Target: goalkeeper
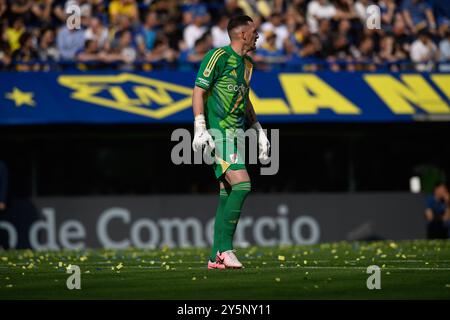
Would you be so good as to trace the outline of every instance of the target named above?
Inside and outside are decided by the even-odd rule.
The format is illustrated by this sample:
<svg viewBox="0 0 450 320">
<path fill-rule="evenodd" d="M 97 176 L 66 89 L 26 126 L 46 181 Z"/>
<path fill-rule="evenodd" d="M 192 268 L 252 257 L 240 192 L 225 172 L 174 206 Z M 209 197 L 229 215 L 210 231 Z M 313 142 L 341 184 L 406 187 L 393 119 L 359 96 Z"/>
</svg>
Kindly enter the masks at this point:
<svg viewBox="0 0 450 320">
<path fill-rule="evenodd" d="M 220 199 L 215 218 L 213 246 L 208 264 L 208 269 L 243 268 L 241 264 L 234 253 L 233 246 L 233 238 L 245 199 L 251 188 L 250 179 L 243 161 L 244 157 L 239 154 L 238 145 L 243 142 L 239 138 L 236 130 L 240 129 L 244 130 L 247 126 L 254 128 L 257 132 L 259 149 L 259 159 L 264 161 L 268 159 L 270 144 L 261 126 L 257 120 L 253 106 L 249 99 L 249 87 L 253 66 L 252 60 L 245 54 L 256 49 L 256 42 L 258 34 L 251 18 L 247 16 L 238 16 L 230 20 L 227 29 L 231 41 L 230 45 L 209 51 L 204 58 L 198 72 L 193 93 L 193 111 L 195 118 L 195 135 L 193 141 L 193 147 L 194 151 L 205 149 L 206 152 L 213 152 L 215 159 L 213 166 L 220 189 Z"/>
</svg>

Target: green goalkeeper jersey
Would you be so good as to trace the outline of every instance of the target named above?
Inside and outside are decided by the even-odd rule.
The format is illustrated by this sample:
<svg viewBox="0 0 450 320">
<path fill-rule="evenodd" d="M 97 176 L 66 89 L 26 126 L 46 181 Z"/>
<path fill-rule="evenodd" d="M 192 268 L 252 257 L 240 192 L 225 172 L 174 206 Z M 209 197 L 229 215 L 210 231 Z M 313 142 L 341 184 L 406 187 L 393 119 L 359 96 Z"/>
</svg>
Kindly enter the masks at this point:
<svg viewBox="0 0 450 320">
<path fill-rule="evenodd" d="M 224 47 L 211 50 L 207 53 L 202 62 L 196 78 L 195 85 L 204 89 L 208 92 L 205 104 L 205 116 L 208 128 L 224 130 L 231 129 L 245 129 L 245 112 L 249 91 L 249 85 L 253 68 L 253 64 L 250 57 L 246 56 L 240 56 L 229 45 Z"/>
</svg>

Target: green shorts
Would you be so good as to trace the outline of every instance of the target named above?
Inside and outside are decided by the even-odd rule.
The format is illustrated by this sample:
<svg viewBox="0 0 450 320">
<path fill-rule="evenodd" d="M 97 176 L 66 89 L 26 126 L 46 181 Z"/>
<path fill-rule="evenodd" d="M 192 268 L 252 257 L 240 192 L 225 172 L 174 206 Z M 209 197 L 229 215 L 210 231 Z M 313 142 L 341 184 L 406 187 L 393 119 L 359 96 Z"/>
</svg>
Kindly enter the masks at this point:
<svg viewBox="0 0 450 320">
<path fill-rule="evenodd" d="M 212 164 L 215 175 L 218 180 L 222 179 L 227 170 L 244 170 L 246 169 L 244 156 L 242 156 L 238 146 L 241 141 L 238 137 L 231 135 L 225 135 L 219 138 L 213 136 L 215 144 L 215 149 L 213 153 L 214 159 L 214 163 Z"/>
</svg>

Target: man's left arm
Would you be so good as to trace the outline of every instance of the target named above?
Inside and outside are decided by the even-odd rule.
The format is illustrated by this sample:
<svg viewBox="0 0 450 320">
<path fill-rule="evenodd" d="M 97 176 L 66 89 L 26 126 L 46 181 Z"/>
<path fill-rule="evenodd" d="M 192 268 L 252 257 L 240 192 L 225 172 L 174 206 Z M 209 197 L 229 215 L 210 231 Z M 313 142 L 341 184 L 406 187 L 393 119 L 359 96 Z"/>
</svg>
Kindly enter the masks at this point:
<svg viewBox="0 0 450 320">
<path fill-rule="evenodd" d="M 256 130 L 258 138 L 259 152 L 259 159 L 267 162 L 270 148 L 270 143 L 261 125 L 258 121 L 254 108 L 249 97 L 247 97 L 246 112 L 246 119 L 248 126 Z"/>
<path fill-rule="evenodd" d="M 246 120 L 249 127 L 252 127 L 257 121 L 257 117 L 253 106 L 249 97 L 247 98 L 246 109 Z"/>
</svg>

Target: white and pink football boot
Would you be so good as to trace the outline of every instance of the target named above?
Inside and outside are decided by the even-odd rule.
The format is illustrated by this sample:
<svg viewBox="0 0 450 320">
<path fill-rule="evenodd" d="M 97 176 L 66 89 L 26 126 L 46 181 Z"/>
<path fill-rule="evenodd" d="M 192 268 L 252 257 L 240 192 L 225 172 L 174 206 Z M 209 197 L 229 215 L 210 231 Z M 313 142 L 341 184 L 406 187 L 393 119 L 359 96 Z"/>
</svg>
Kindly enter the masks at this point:
<svg viewBox="0 0 450 320">
<path fill-rule="evenodd" d="M 239 261 L 234 253 L 234 250 L 228 250 L 224 252 L 219 254 L 218 255 L 217 258 L 222 262 L 225 267 L 225 268 L 238 269 L 243 268 L 243 266 L 241 262 L 239 262 Z"/>
<path fill-rule="evenodd" d="M 207 264 L 208 269 L 224 269 L 226 268 L 224 264 L 219 261 L 211 262 L 209 259 L 208 261 L 208 266 Z"/>
<path fill-rule="evenodd" d="M 219 251 L 218 250 L 216 254 L 216 258 L 215 262 L 210 262 L 212 261 L 208 260 L 208 269 L 225 269 L 225 265 L 222 262 L 219 257 Z"/>
</svg>

